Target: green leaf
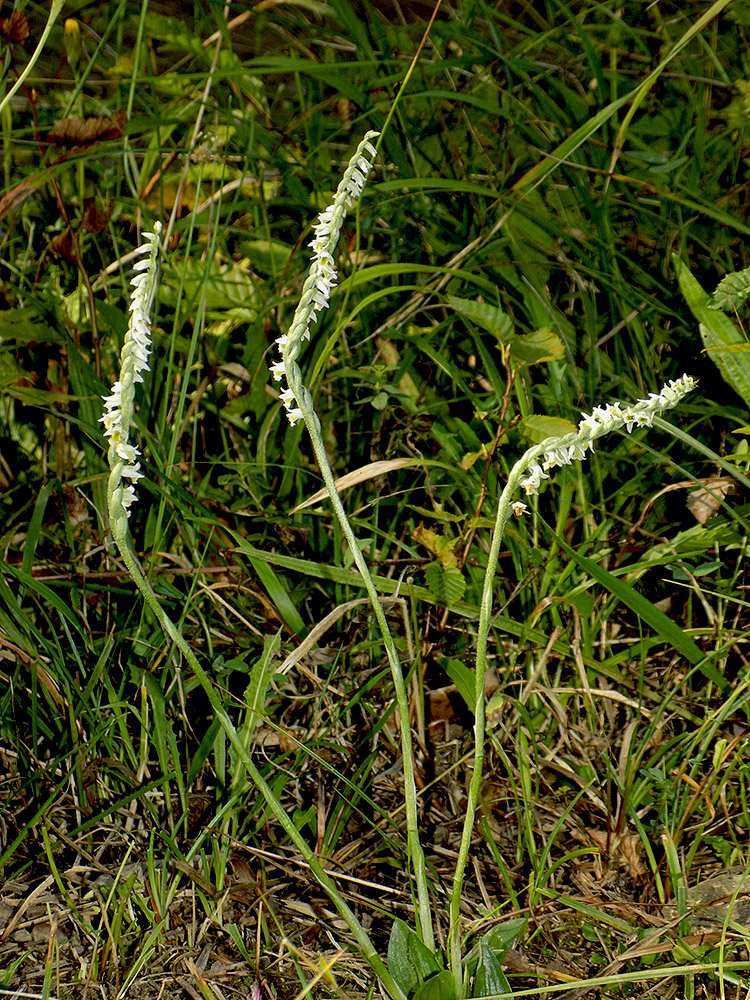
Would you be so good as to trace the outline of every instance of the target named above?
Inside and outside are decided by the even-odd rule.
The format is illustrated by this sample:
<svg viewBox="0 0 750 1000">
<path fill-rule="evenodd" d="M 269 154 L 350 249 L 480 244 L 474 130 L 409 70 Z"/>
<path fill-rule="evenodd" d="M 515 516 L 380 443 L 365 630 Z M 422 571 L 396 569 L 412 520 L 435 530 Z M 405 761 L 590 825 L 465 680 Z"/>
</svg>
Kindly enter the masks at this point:
<svg viewBox="0 0 750 1000">
<path fill-rule="evenodd" d="M 175 307 L 180 297 L 180 291 L 189 302 L 199 301 L 201 290 L 205 284 L 205 308 L 211 312 L 224 312 L 231 308 L 243 310 L 248 319 L 253 318 L 261 307 L 261 297 L 262 283 L 237 263 L 221 263 L 215 256 L 207 266 L 205 261 L 194 258 L 180 261 L 179 265 L 165 263 L 160 284 L 160 297 L 166 305 Z"/>
<path fill-rule="evenodd" d="M 452 973 L 447 969 L 433 976 L 429 979 L 418 989 L 414 995 L 413 1000 L 455 1000 L 455 991 L 453 977 Z"/>
<path fill-rule="evenodd" d="M 574 433 L 578 430 L 577 426 L 566 419 L 543 415 L 533 415 L 522 420 L 519 425 L 519 429 L 523 436 L 533 444 L 537 444 L 549 437 L 561 437 L 570 433 Z"/>
<path fill-rule="evenodd" d="M 497 925 L 487 932 L 471 949 L 463 960 L 464 964 L 465 974 L 470 977 L 476 975 L 481 961 L 482 953 L 482 943 L 487 946 L 500 963 L 504 960 L 515 941 L 523 932 L 527 923 L 524 918 L 514 918 Z"/>
<path fill-rule="evenodd" d="M 25 343 L 34 342 L 42 344 L 49 343 L 65 343 L 65 337 L 62 333 L 47 324 L 36 319 L 37 314 L 30 308 L 13 308 L 2 311 L 2 324 L 0 328 L 0 339 L 12 341 L 16 343 Z"/>
<path fill-rule="evenodd" d="M 303 636 L 307 630 L 303 620 L 282 582 L 270 566 L 248 554 L 248 558 L 276 608 L 284 621 L 296 635 Z"/>
<path fill-rule="evenodd" d="M 424 944 L 403 920 L 398 919 L 393 923 L 388 949 L 388 964 L 390 972 L 405 993 L 410 994 L 428 977 L 439 971 L 440 967 L 436 957 Z"/>
<path fill-rule="evenodd" d="M 466 582 L 458 568 L 442 565 L 438 560 L 426 566 L 425 575 L 427 586 L 434 596 L 437 603 L 446 607 L 451 606 L 462 599 L 466 588 Z"/>
<path fill-rule="evenodd" d="M 473 986 L 472 997 L 487 997 L 505 993 L 512 996 L 509 983 L 503 972 L 500 962 L 484 938 L 480 942 L 480 959 Z"/>
<path fill-rule="evenodd" d="M 276 634 L 264 637 L 264 648 L 261 656 L 251 668 L 249 682 L 245 691 L 244 698 L 248 710 L 247 717 L 247 723 L 243 730 L 243 738 L 250 735 L 261 721 L 266 700 L 268 688 L 275 669 L 274 662 L 275 653 L 279 650 L 281 631 Z"/>
<path fill-rule="evenodd" d="M 509 347 L 511 361 L 518 365 L 529 365 L 563 358 L 565 353 L 564 344 L 557 334 L 546 328 L 541 328 L 529 334 L 515 334 L 513 322 L 501 308 L 484 303 L 448 295 L 448 302 L 458 313 L 490 332 L 500 343 Z"/>
<path fill-rule="evenodd" d="M 711 307 L 711 299 L 680 258 L 673 254 L 672 261 L 676 271 L 681 291 L 692 313 L 699 324 L 700 334 L 708 355 L 717 366 L 728 385 L 732 387 L 750 409 L 750 345 L 732 321 L 722 313 Z"/>
<path fill-rule="evenodd" d="M 502 309 L 489 304 L 449 295 L 448 302 L 453 309 L 491 333 L 501 342 L 506 343 L 515 336 L 514 325 L 511 319 Z"/>
<path fill-rule="evenodd" d="M 430 518 L 430 519 L 439 523 L 463 523 L 466 519 L 466 514 L 454 514 L 440 510 L 431 510 L 417 505 L 407 504 L 407 508 L 414 511 L 419 514 Z"/>
<path fill-rule="evenodd" d="M 518 364 L 529 365 L 559 360 L 565 358 L 565 348 L 564 344 L 558 335 L 546 327 L 542 327 L 532 332 L 524 335 L 516 335 L 510 342 L 510 359 Z"/>
<path fill-rule="evenodd" d="M 275 275 L 283 273 L 284 268 L 288 265 L 291 254 L 293 248 L 282 242 L 273 240 L 246 240 L 240 242 L 240 248 L 250 261 L 255 269 L 265 274 Z"/>
<path fill-rule="evenodd" d="M 729 312 L 737 310 L 750 296 L 750 267 L 743 270 L 726 275 L 718 285 L 711 300 L 710 308 Z"/>
<path fill-rule="evenodd" d="M 504 959 L 516 940 L 525 930 L 527 923 L 526 918 L 514 918 L 505 921 L 495 926 L 483 936 L 482 941 L 486 942 L 500 961 Z"/>
<path fill-rule="evenodd" d="M 187 781 L 188 787 L 196 780 L 210 754 L 214 747 L 215 742 L 222 725 L 220 718 L 215 718 L 207 730 L 202 739 L 198 748 L 190 761 Z"/>
<path fill-rule="evenodd" d="M 456 687 L 472 714 L 475 709 L 476 696 L 475 691 L 475 671 L 458 659 L 446 657 L 439 657 L 438 663 Z"/>
<path fill-rule="evenodd" d="M 18 364 L 13 356 L 6 351 L 0 352 L 0 386 L 9 387 L 15 383 L 20 381 L 29 379 L 29 374 Z M 54 398 L 53 394 L 44 391 L 36 390 L 40 398 L 49 403 L 53 402 Z"/>
</svg>

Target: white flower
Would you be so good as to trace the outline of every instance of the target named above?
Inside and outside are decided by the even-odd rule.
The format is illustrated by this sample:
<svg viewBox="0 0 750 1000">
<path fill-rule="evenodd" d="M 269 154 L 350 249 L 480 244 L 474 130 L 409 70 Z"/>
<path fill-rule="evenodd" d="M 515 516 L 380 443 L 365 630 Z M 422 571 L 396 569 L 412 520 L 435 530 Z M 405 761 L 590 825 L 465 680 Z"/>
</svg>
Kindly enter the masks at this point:
<svg viewBox="0 0 750 1000">
<path fill-rule="evenodd" d="M 514 501 L 511 505 L 511 507 L 515 516 L 521 516 L 528 512 L 529 508 L 526 504 L 520 501 Z"/>
<path fill-rule="evenodd" d="M 370 140 L 379 136 L 378 132 L 368 132 L 351 158 L 331 204 L 320 213 L 313 227 L 313 238 L 309 244 L 313 254 L 308 274 L 303 286 L 300 301 L 288 331 L 276 340 L 283 359 L 270 367 L 274 379 L 281 380 L 296 362 L 302 341 L 310 338 L 310 326 L 316 322 L 320 312 L 328 307 L 332 290 L 337 284 L 337 274 L 333 255 L 347 210 L 359 198 L 372 164 L 368 158 L 376 156 L 376 149 Z M 291 425 L 303 417 L 301 410 L 292 404 L 294 397 L 288 398 L 289 390 L 283 390 L 281 396 Z"/>
<path fill-rule="evenodd" d="M 678 379 L 669 381 L 658 394 L 650 393 L 648 398 L 639 400 L 634 404 L 617 402 L 594 408 L 591 414 L 582 413 L 577 433 L 557 439 L 552 439 L 543 452 L 540 465 L 532 456 L 527 468 L 521 470 L 525 475 L 519 481 L 519 485 L 529 496 L 537 493 L 542 479 L 548 478 L 547 470 L 570 464 L 575 460 L 582 460 L 593 447 L 594 441 L 609 431 L 625 428 L 629 433 L 634 426 L 650 427 L 659 413 L 678 404 L 687 393 L 696 387 L 697 381 L 692 377 L 684 375 Z M 537 455 L 540 451 L 534 450 L 531 455 Z"/>
<path fill-rule="evenodd" d="M 134 264 L 136 274 L 131 281 L 132 290 L 129 307 L 130 319 L 121 354 L 120 378 L 113 384 L 110 394 L 104 398 L 104 412 L 100 420 L 104 426 L 104 436 L 109 439 L 108 459 L 112 472 L 109 485 L 110 498 L 119 498 L 119 506 L 129 518 L 129 508 L 136 498 L 133 485 L 141 476 L 138 449 L 129 443 L 130 424 L 133 414 L 136 383 L 143 382 L 143 372 L 149 370 L 148 362 L 151 349 L 150 310 L 156 285 L 157 260 L 161 223 L 154 224 L 154 232 L 144 232 L 146 241 L 136 253 L 148 256 Z M 131 485 L 122 487 L 122 477 L 131 480 Z"/>
<path fill-rule="evenodd" d="M 542 480 L 550 477 L 548 475 L 539 464 L 534 463 L 528 471 L 528 476 L 521 481 L 520 485 L 526 492 L 528 496 L 537 493 Z"/>
</svg>

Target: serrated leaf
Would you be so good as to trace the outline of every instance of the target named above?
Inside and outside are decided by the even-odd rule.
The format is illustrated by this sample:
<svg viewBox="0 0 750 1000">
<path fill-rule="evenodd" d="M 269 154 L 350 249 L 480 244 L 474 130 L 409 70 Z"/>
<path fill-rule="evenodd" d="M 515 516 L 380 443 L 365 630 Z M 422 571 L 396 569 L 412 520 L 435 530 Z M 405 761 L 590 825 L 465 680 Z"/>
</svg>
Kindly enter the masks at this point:
<svg viewBox="0 0 750 1000">
<path fill-rule="evenodd" d="M 514 335 L 514 324 L 508 315 L 501 308 L 484 303 L 449 295 L 448 302 L 453 309 L 494 335 L 500 341 L 506 344 Z"/>
<path fill-rule="evenodd" d="M 745 402 L 746 406 L 750 407 L 750 356 L 746 339 L 730 319 L 710 306 L 710 298 L 684 262 L 674 253 L 671 259 L 676 271 L 681 291 L 693 315 L 699 324 L 700 334 L 708 355 L 717 366 L 727 384 L 731 386 Z"/>
<path fill-rule="evenodd" d="M 440 523 L 458 523 L 466 521 L 466 514 L 454 514 L 443 511 L 429 510 L 418 505 L 406 504 L 407 508 L 417 513 L 430 518 Z"/>
<path fill-rule="evenodd" d="M 408 996 L 429 976 L 439 971 L 437 959 L 403 920 L 397 919 L 392 928 L 388 949 L 388 967 L 396 982 Z"/>
<path fill-rule="evenodd" d="M 462 599 L 466 588 L 466 582 L 459 570 L 450 566 L 444 566 L 439 562 L 433 562 L 426 567 L 425 577 L 428 588 L 438 603 L 446 607 L 451 607 Z"/>
<path fill-rule="evenodd" d="M 436 532 L 419 524 L 414 530 L 412 536 L 414 540 L 425 547 L 432 555 L 436 556 L 442 566 L 449 567 L 457 566 L 457 559 L 453 551 L 459 540 Z"/>
<path fill-rule="evenodd" d="M 711 299 L 709 308 L 725 310 L 729 312 L 737 310 L 750 296 L 750 267 L 744 270 L 726 275 L 718 285 Z"/>
<path fill-rule="evenodd" d="M 65 336 L 59 331 L 42 322 L 37 321 L 30 310 L 22 308 L 14 308 L 2 311 L 2 323 L 0 323 L 0 339 L 21 343 L 35 342 L 40 343 L 65 343 Z"/>
<path fill-rule="evenodd" d="M 510 344 L 511 360 L 519 364 L 529 365 L 564 359 L 565 353 L 565 346 L 558 335 L 546 327 L 542 327 L 530 333 L 522 335 L 515 335 Z"/>
<path fill-rule="evenodd" d="M 18 364 L 13 356 L 5 351 L 0 354 L 0 385 L 5 386 L 10 386 L 17 381 L 28 380 L 29 376 L 27 372 Z M 53 395 L 41 390 L 35 390 L 39 393 L 43 392 L 42 398 Z"/>
<path fill-rule="evenodd" d="M 566 419 L 543 415 L 532 415 L 522 420 L 519 425 L 519 429 L 523 436 L 533 444 L 537 444 L 550 437 L 561 437 L 570 433 L 574 433 L 578 430 L 577 426 Z"/>
</svg>

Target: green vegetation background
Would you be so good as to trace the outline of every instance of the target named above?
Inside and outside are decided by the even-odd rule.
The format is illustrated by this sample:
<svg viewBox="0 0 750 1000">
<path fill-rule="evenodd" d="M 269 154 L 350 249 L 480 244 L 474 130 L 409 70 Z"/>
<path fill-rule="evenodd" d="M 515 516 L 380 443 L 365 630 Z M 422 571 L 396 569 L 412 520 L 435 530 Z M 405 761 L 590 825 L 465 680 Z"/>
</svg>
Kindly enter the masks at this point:
<svg viewBox="0 0 750 1000">
<path fill-rule="evenodd" d="M 4 109 L 0 225 L 0 522 L 4 560 L 0 584 L 0 734 L 5 808 L 0 870 L 20 883 L 91 856 L 112 869 L 124 861 L 123 830 L 137 830 L 132 856 L 177 860 L 220 892 L 238 842 L 262 848 L 277 836 L 187 672 L 180 670 L 107 541 L 102 400 L 115 378 L 128 315 L 129 254 L 156 217 L 170 230 L 155 307 L 155 347 L 136 418 L 145 474 L 130 522 L 136 548 L 152 584 L 211 674 L 297 823 L 324 858 L 344 860 L 359 837 L 358 866 L 394 883 L 403 853 L 396 789 L 374 780 L 397 760 L 389 683 L 378 638 L 356 607 L 315 628 L 362 592 L 325 501 L 302 427 L 289 428 L 267 367 L 298 299 L 315 215 L 329 203 L 344 164 L 367 129 L 385 130 L 380 159 L 339 247 L 340 283 L 303 359 L 336 475 L 355 474 L 343 494 L 383 593 L 408 598 L 400 642 L 413 673 L 415 718 L 428 783 L 444 771 L 429 717 L 439 718 L 431 692 L 456 684 L 457 698 L 443 723 L 465 725 L 451 761 L 461 785 L 461 744 L 470 727 L 464 702 L 490 520 L 504 473 L 526 447 L 613 398 L 638 399 L 685 371 L 701 382 L 668 429 L 617 437 L 583 465 L 560 473 L 507 535 L 497 587 L 494 764 L 477 850 L 494 868 L 492 919 L 545 906 L 543 888 L 573 849 L 567 825 L 574 800 L 587 803 L 583 826 L 640 843 L 635 882 L 664 904 L 672 893 L 661 837 L 679 847 L 683 872 L 747 862 L 745 620 L 747 400 L 703 348 L 696 319 L 680 291 L 672 255 L 678 255 L 707 290 L 748 263 L 749 4 L 705 2 L 443 3 L 436 12 L 422 2 L 300 2 L 115 4 L 71 3 L 26 84 Z M 104 949 L 102 923 L 83 920 L 100 977 L 145 967 L 141 927 L 161 928 L 186 874 L 165 865 L 156 889 L 133 881 L 139 917 L 118 909 L 118 932 Z M 5 91 L 24 67 L 43 27 L 42 12 L 29 6 L 0 19 Z M 458 821 L 448 793 L 439 808 L 425 805 L 426 831 L 451 843 Z M 709 489 L 706 519 L 685 504 L 698 479 Z M 205 919 L 237 943 L 206 890 Z M 562 819 L 552 835 L 535 808 L 543 800 Z M 261 938 L 268 949 L 283 931 L 265 914 Z M 307 658 L 276 669 L 312 633 Z M 509 815 L 497 826 L 492 802 Z"/>
</svg>

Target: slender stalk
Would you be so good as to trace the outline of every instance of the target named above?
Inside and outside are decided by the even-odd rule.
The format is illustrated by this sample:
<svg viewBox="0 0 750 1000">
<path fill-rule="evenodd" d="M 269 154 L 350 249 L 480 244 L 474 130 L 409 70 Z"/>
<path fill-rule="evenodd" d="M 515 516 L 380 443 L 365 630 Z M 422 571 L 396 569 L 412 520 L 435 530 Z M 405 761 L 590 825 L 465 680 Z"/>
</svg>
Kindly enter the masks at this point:
<svg viewBox="0 0 750 1000">
<path fill-rule="evenodd" d="M 417 894 L 417 933 L 427 948 L 434 952 L 434 933 L 425 858 L 418 831 L 418 798 L 415 778 L 413 744 L 411 732 L 409 702 L 401 664 L 392 634 L 388 625 L 376 586 L 341 502 L 326 454 L 318 419 L 307 391 L 302 387 L 298 398 L 304 419 L 309 431 L 314 453 L 320 467 L 333 509 L 349 546 L 355 563 L 361 575 L 379 627 L 388 659 L 398 706 L 404 778 L 405 813 L 407 829 L 407 851 L 414 870 Z"/>
<path fill-rule="evenodd" d="M 320 216 L 314 228 L 315 237 L 312 242 L 313 258 L 298 305 L 287 333 L 277 341 L 282 358 L 270 366 L 276 380 L 286 379 L 287 385 L 280 394 L 291 423 L 303 419 L 307 427 L 315 454 L 334 510 L 366 588 L 383 640 L 391 671 L 399 713 L 404 779 L 405 810 L 407 829 L 407 851 L 414 870 L 417 899 L 417 933 L 424 944 L 433 952 L 435 947 L 431 905 L 424 853 L 420 842 L 418 826 L 418 804 L 408 700 L 401 663 L 373 579 L 335 487 L 334 477 L 327 458 L 320 425 L 311 396 L 304 383 L 297 361 L 303 340 L 309 338 L 311 326 L 320 310 L 327 308 L 337 276 L 333 255 L 347 211 L 359 198 L 376 151 L 371 141 L 379 135 L 370 131 L 359 145 L 348 165 L 331 204 Z"/>
<path fill-rule="evenodd" d="M 475 666 L 474 744 L 473 767 L 469 788 L 461 841 L 454 874 L 450 905 L 449 962 L 453 975 L 456 1000 L 464 996 L 460 910 L 464 878 L 470 850 L 478 801 L 482 783 L 486 726 L 485 699 L 485 677 L 487 666 L 487 650 L 494 594 L 494 582 L 505 525 L 512 514 L 511 499 L 528 467 L 530 461 L 544 453 L 544 444 L 531 449 L 514 465 L 499 501 L 488 554 L 481 598 Z"/>
<path fill-rule="evenodd" d="M 663 410 L 673 407 L 697 384 L 694 378 L 684 376 L 666 385 L 659 394 L 652 393 L 648 399 L 631 404 L 617 402 L 595 408 L 592 414 L 583 414 L 577 431 L 563 437 L 548 439 L 528 450 L 513 467 L 499 499 L 484 578 L 477 638 L 475 681 L 475 717 L 473 770 L 469 786 L 466 812 L 451 894 L 449 940 L 449 962 L 453 977 L 455 998 L 459 1000 L 464 994 L 460 918 L 460 908 L 464 878 L 470 850 L 477 805 L 482 784 L 486 726 L 484 681 L 487 665 L 487 651 L 494 593 L 494 583 L 504 528 L 512 512 L 519 516 L 527 511 L 526 504 L 511 499 L 520 486 L 530 496 L 537 494 L 542 480 L 548 478 L 551 470 L 584 458 L 596 439 L 607 433 L 624 428 L 629 432 L 635 426 L 649 427 Z"/>
</svg>

